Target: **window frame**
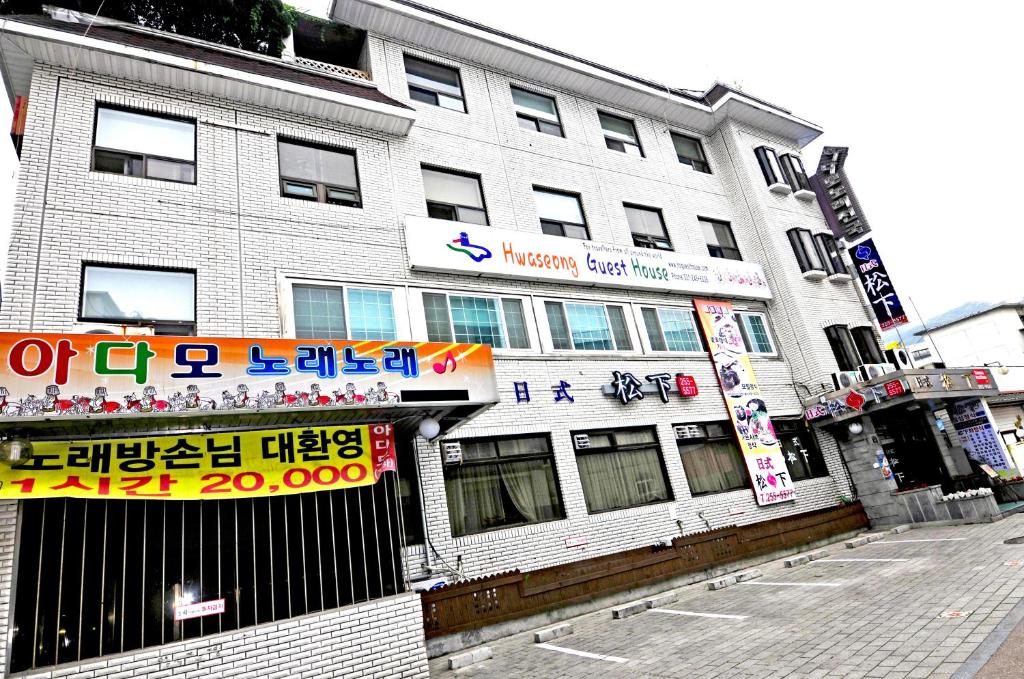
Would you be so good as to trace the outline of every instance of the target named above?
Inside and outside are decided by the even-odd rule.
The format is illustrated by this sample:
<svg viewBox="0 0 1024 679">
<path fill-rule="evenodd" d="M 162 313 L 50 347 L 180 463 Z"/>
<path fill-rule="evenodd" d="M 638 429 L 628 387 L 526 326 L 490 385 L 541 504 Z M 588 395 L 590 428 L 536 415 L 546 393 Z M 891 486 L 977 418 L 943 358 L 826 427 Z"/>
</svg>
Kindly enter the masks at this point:
<svg viewBox="0 0 1024 679">
<path fill-rule="evenodd" d="M 775 341 L 767 313 L 760 311 L 746 310 L 736 309 L 735 313 L 743 342 L 748 355 L 755 357 L 774 357 L 778 356 L 778 347 Z M 765 352 L 753 350 L 753 345 L 748 335 L 749 331 L 744 318 L 754 316 L 760 317 L 763 324 L 768 342 L 771 347 L 771 351 Z"/>
<path fill-rule="evenodd" d="M 638 328 L 629 320 L 635 316 L 626 310 L 632 305 L 628 302 L 600 301 L 563 298 L 540 297 L 536 299 L 535 316 L 539 327 L 542 349 L 548 353 L 567 355 L 580 355 L 607 356 L 611 354 L 634 354 L 642 352 L 642 344 Z M 572 336 L 572 327 L 565 304 L 599 306 L 603 308 L 612 343 L 612 349 L 576 349 Z M 574 346 L 568 349 L 556 348 L 549 321 L 547 309 L 547 303 L 561 304 L 569 341 Z M 622 309 L 624 327 L 630 342 L 630 347 L 625 349 L 616 348 L 615 332 L 607 308 L 609 306 L 618 307 Z"/>
<path fill-rule="evenodd" d="M 673 502 L 677 499 L 668 473 L 664 451 L 657 429 L 654 425 L 642 425 L 573 430 L 569 432 L 570 440 L 588 516 L 628 510 Z M 654 447 L 656 451 L 667 497 L 631 505 L 598 510 L 592 510 L 583 483 L 583 473 L 579 466 L 579 456 L 598 455 L 610 452 L 631 452 Z M 584 434 L 588 436 L 607 435 L 614 439 L 616 433 L 649 430 L 653 435 L 654 441 L 650 443 L 618 444 L 602 448 L 577 448 L 575 442 L 577 435 Z"/>
<path fill-rule="evenodd" d="M 443 106 L 439 103 L 439 94 L 461 101 L 462 105 L 462 113 L 469 114 L 461 73 L 461 68 L 452 66 L 430 59 L 407 53 L 403 53 L 403 70 L 406 76 L 406 83 L 409 93 L 410 100 L 434 106 L 441 109 L 456 112 L 461 112 L 456 109 Z M 420 85 L 415 85 L 409 82 L 408 61 L 410 59 L 449 70 L 454 71 L 458 85 L 460 96 L 456 96 L 436 90 L 429 89 Z M 413 90 L 435 96 L 435 102 L 433 103 L 414 98 Z"/>
<path fill-rule="evenodd" d="M 460 205 L 430 200 L 427 196 L 424 181 L 424 199 L 429 214 L 431 204 L 447 207 L 454 208 L 456 216 L 458 217 L 460 208 L 477 211 L 482 211 L 484 219 L 483 226 L 490 226 L 489 217 L 482 179 L 482 175 L 464 171 L 426 164 L 421 164 L 421 180 L 423 170 L 427 170 L 476 180 L 481 199 L 482 208 L 476 208 L 472 206 Z M 463 221 L 459 218 L 450 221 L 481 226 L 478 222 Z M 430 217 L 436 219 L 444 219 L 436 217 Z"/>
<path fill-rule="evenodd" d="M 667 252 L 675 250 L 668 232 L 662 209 L 660 208 L 627 202 L 623 202 L 624 213 L 626 214 L 627 225 L 629 225 L 631 235 L 634 247 L 649 249 Z M 632 230 L 632 226 L 629 222 L 628 209 L 644 211 L 656 214 L 660 222 L 664 235 L 663 240 L 646 234 L 638 234 Z M 652 243 L 662 240 L 667 244 L 667 247 L 658 247 L 654 245 L 648 245 L 637 243 L 638 237 L 642 240 L 649 239 Z"/>
<path fill-rule="evenodd" d="M 833 235 L 824 232 L 813 234 L 813 239 L 826 272 L 830 276 L 850 276 L 849 268 L 842 256 L 842 251 L 838 248 L 838 243 Z"/>
<path fill-rule="evenodd" d="M 634 303 L 633 308 L 634 322 L 638 330 L 644 352 L 657 356 L 674 355 L 693 357 L 706 356 L 708 351 L 707 344 L 696 311 L 693 307 Z M 661 317 L 661 311 L 676 311 L 689 313 L 695 334 L 700 348 L 696 350 L 677 350 L 669 349 L 667 340 L 664 333 L 664 323 Z M 649 329 L 643 315 L 644 309 L 653 309 L 657 315 L 659 329 L 666 349 L 656 349 L 650 337 Z"/>
<path fill-rule="evenodd" d="M 692 170 L 706 174 L 713 174 L 707 155 L 703 147 L 702 141 L 697 137 L 679 132 L 669 130 L 670 138 L 673 142 L 673 149 L 680 164 L 690 166 Z M 700 153 L 702 159 L 696 159 L 686 158 L 689 162 L 685 162 L 679 155 L 674 142 L 675 137 L 683 138 L 695 142 Z M 703 165 L 704 169 L 699 168 L 693 163 L 699 163 Z"/>
<path fill-rule="evenodd" d="M 130 327 L 153 327 L 156 335 L 170 335 L 195 336 L 197 332 L 198 314 L 198 273 L 197 269 L 100 262 L 93 260 L 83 260 L 80 265 L 79 298 L 76 313 L 77 322 L 115 325 Z M 86 290 L 86 270 L 90 267 L 128 270 L 133 271 L 183 273 L 191 274 L 193 282 L 193 321 L 183 321 L 151 318 L 143 319 L 113 319 L 104 317 L 87 316 L 83 315 Z M 185 331 L 180 333 L 165 332 L 163 331 L 181 329 Z"/>
<path fill-rule="evenodd" d="M 794 192 L 801 191 L 813 192 L 800 157 L 797 154 L 785 153 L 778 156 L 779 166 L 782 170 L 786 183 L 788 183 Z"/>
<path fill-rule="evenodd" d="M 828 273 L 826 268 L 825 259 L 820 251 L 818 242 L 809 229 L 796 227 L 789 229 L 786 233 L 801 273 L 806 274 L 817 272 L 824 275 Z M 819 266 L 815 266 L 808 255 L 807 245 L 811 245 L 811 253 L 817 260 Z M 808 242 L 804 242 L 805 236 Z"/>
<path fill-rule="evenodd" d="M 93 129 L 90 158 L 90 172 L 106 175 L 122 176 L 196 186 L 198 181 L 198 119 L 101 101 L 96 101 L 93 114 Z M 144 154 L 106 147 L 101 147 L 96 144 L 98 132 L 99 112 L 102 108 L 149 117 L 188 123 L 193 126 L 193 162 L 152 154 Z M 142 174 L 130 174 L 110 172 L 96 168 L 96 151 L 119 155 L 128 158 L 140 158 L 142 163 Z M 151 159 L 192 166 L 192 181 L 183 181 L 160 177 L 152 177 L 148 175 L 148 162 Z"/>
<path fill-rule="evenodd" d="M 565 235 L 565 225 L 580 227 L 584 229 L 587 235 L 586 239 L 575 239 L 578 240 L 592 240 L 591 234 L 587 220 L 587 216 L 584 207 L 581 194 L 561 190 L 539 185 L 533 185 L 532 188 L 534 195 L 538 192 L 546 193 L 571 197 L 575 199 L 579 208 L 580 213 L 584 221 L 580 224 L 558 221 L 541 217 L 535 196 L 534 202 L 543 235 L 551 235 L 556 236 L 559 234 L 549 234 L 544 231 L 545 224 L 552 225 L 556 225 L 561 228 L 563 233 L 559 236 L 566 238 L 576 238 L 572 236 Z"/>
<path fill-rule="evenodd" d="M 513 92 L 513 108 L 517 121 L 517 126 L 521 129 L 529 131 L 523 126 L 518 124 L 518 120 L 528 120 L 534 123 L 536 129 L 532 131 L 550 136 L 564 138 L 566 137 L 556 97 L 551 95 L 510 83 L 510 91 L 518 90 L 524 93 L 546 98 L 551 100 L 555 110 L 555 121 L 553 122 L 539 115 L 537 111 L 529 112 L 531 109 L 526 110 L 515 102 Z M 551 132 L 546 132 L 541 129 L 541 121 L 553 126 L 557 126 L 559 131 L 557 135 Z"/>
<path fill-rule="evenodd" d="M 869 364 L 886 364 L 887 361 L 871 326 L 851 326 L 849 331 L 860 360 L 860 365 Z"/>
<path fill-rule="evenodd" d="M 440 445 L 438 454 L 442 456 L 442 477 L 445 484 L 445 498 L 449 513 L 452 505 L 448 497 L 447 486 L 450 470 L 466 466 L 477 467 L 496 465 L 502 460 L 514 462 L 519 461 L 550 460 L 550 466 L 559 504 L 560 516 L 536 522 L 527 521 L 500 525 L 480 530 L 456 534 L 448 513 L 448 525 L 454 539 L 526 526 L 541 525 L 565 520 L 567 516 L 563 489 L 560 481 L 556 456 L 550 432 L 536 432 L 534 433 L 510 434 L 493 436 L 465 437 L 453 439 L 444 439 L 443 442 L 457 442 L 461 444 L 468 442 L 476 443 L 483 442 L 496 444 L 500 441 L 528 438 L 541 438 L 546 440 L 548 448 L 547 454 L 532 454 L 502 458 L 497 446 L 495 444 L 495 457 L 484 461 L 472 460 L 450 465 L 444 462 Z"/>
<path fill-rule="evenodd" d="M 770 419 L 776 432 L 791 481 L 797 482 L 830 477 L 830 472 L 816 435 L 806 424 L 806 420 L 798 416 L 792 417 L 784 417 L 780 416 Z M 809 441 L 808 454 L 804 454 L 803 464 L 810 474 L 797 478 L 788 460 L 788 453 L 782 439 L 787 436 L 801 439 L 801 444 Z M 816 456 L 817 460 L 812 462 L 811 458 Z"/>
<path fill-rule="evenodd" d="M 860 356 L 848 326 L 841 324 L 826 325 L 823 329 L 840 372 L 854 371 L 858 370 Z M 844 367 L 845 362 L 852 359 L 852 364 L 848 367 Z M 834 333 L 835 337 L 830 334 L 830 330 Z M 838 347 L 841 351 L 837 352 Z"/>
<path fill-rule="evenodd" d="M 413 319 L 413 336 L 429 342 L 429 327 L 427 321 L 424 295 L 436 294 L 445 296 L 448 316 L 448 328 L 451 334 L 451 343 L 457 343 L 449 298 L 453 296 L 496 300 L 505 347 L 491 347 L 494 353 L 528 355 L 538 353 L 541 344 L 535 323 L 530 321 L 535 317 L 531 298 L 515 294 L 504 294 L 471 290 L 428 288 L 410 288 L 409 312 Z M 529 346 L 525 348 L 512 348 L 508 346 L 508 332 L 504 301 L 506 299 L 518 301 L 522 307 L 525 331 Z"/>
<path fill-rule="evenodd" d="M 714 244 L 708 243 L 705 236 L 705 243 L 710 257 L 733 260 L 734 261 L 743 261 L 742 252 L 731 226 L 731 222 L 713 218 L 698 216 L 697 219 L 702 232 L 702 237 L 704 237 L 704 223 L 711 224 L 713 231 L 715 226 L 724 226 L 727 230 L 735 246 L 727 248 L 718 243 Z M 712 251 L 713 247 L 722 251 L 723 255 L 715 255 Z M 735 251 L 735 257 L 730 257 L 723 254 L 727 252 Z M 717 241 L 718 237 L 717 230 L 715 230 Z"/>
<path fill-rule="evenodd" d="M 778 154 L 773 147 L 762 145 L 754 149 L 756 158 L 763 177 L 766 183 L 769 188 L 782 185 L 788 185 L 779 161 Z"/>
<path fill-rule="evenodd" d="M 278 186 L 281 197 L 325 204 L 361 209 L 364 205 L 359 168 L 358 155 L 357 150 L 281 135 L 276 136 L 278 167 Z M 282 142 L 292 145 L 351 156 L 356 180 L 356 185 L 354 189 L 357 199 L 354 204 L 350 201 L 329 200 L 329 193 L 330 189 L 353 192 L 352 188 L 312 181 L 311 180 L 285 176 L 281 170 L 281 161 L 280 146 Z M 297 195 L 286 191 L 284 186 L 288 183 L 312 187 L 316 193 L 316 197 Z"/>
<path fill-rule="evenodd" d="M 623 116 L 598 109 L 597 112 L 600 126 L 605 143 L 607 149 L 622 153 L 625 155 L 632 155 L 625 148 L 622 150 L 616 149 L 609 145 L 610 142 L 616 142 L 626 146 L 633 146 L 637 149 L 638 157 L 642 158 L 646 157 L 639 135 L 635 120 Z M 629 124 L 633 132 L 633 141 L 626 141 L 616 136 L 609 138 L 609 134 L 617 135 L 617 133 L 604 129 L 602 116 L 618 120 Z"/>
<path fill-rule="evenodd" d="M 698 425 L 702 430 L 705 436 L 698 438 L 675 438 L 676 450 L 687 481 L 687 485 L 691 498 L 695 498 L 733 493 L 753 491 L 753 487 L 740 444 L 737 438 L 733 424 L 730 420 L 714 420 L 710 421 L 672 424 L 674 430 L 676 426 L 687 425 Z M 691 475 L 687 472 L 684 451 L 680 450 L 681 445 L 693 446 L 698 441 L 705 443 L 709 442 L 726 441 L 731 442 L 742 481 L 740 485 L 732 486 L 718 490 L 694 491 L 691 481 Z M 723 434 L 713 436 L 709 435 L 707 428 L 710 425 L 722 426 Z"/>
<path fill-rule="evenodd" d="M 412 341 L 409 327 L 408 306 L 404 287 L 367 284 L 360 281 L 356 282 L 322 279 L 305 278 L 285 275 L 279 278 L 279 294 L 283 337 L 297 340 L 293 289 L 295 285 L 334 288 L 342 288 L 345 311 L 346 335 L 351 337 L 350 309 L 347 290 L 351 288 L 391 292 L 392 306 L 395 321 L 396 339 L 387 341 Z M 323 340 L 327 341 L 353 341 L 351 340 Z"/>
</svg>

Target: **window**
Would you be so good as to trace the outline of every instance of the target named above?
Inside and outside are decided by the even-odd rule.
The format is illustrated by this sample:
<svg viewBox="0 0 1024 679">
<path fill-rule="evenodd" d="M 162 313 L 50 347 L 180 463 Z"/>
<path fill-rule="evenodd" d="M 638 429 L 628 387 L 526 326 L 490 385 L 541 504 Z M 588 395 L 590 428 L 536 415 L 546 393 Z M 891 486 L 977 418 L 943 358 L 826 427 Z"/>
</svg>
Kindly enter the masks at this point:
<svg viewBox="0 0 1024 679">
<path fill-rule="evenodd" d="M 321 285 L 293 284 L 292 288 L 295 334 L 296 338 L 371 340 L 397 340 L 397 330 L 391 290 Z"/>
<path fill-rule="evenodd" d="M 423 301 L 429 341 L 488 344 L 495 348 L 530 349 L 530 343 L 522 301 L 516 298 L 481 297 L 439 293 L 423 292 Z"/>
<path fill-rule="evenodd" d="M 873 329 L 870 327 L 855 327 L 850 330 L 862 364 L 881 364 L 886 362 L 877 342 Z"/>
<path fill-rule="evenodd" d="M 585 351 L 593 350 L 608 351 L 632 351 L 632 342 L 626 324 L 623 307 L 616 305 L 591 304 L 545 301 L 545 308 L 554 349 Z"/>
<path fill-rule="evenodd" d="M 509 438 L 470 439 L 461 441 L 462 464 L 446 464 L 444 468 L 445 485 L 452 533 L 455 537 L 506 527 L 550 521 L 565 518 L 550 442 L 546 435 Z"/>
<path fill-rule="evenodd" d="M 698 218 L 706 240 L 709 254 L 714 257 L 736 260 L 743 260 L 729 223 L 705 218 Z"/>
<path fill-rule="evenodd" d="M 761 313 L 743 312 L 737 312 L 736 315 L 739 321 L 740 332 L 747 352 L 754 354 L 772 354 L 776 353 L 769 331 L 765 315 Z"/>
<path fill-rule="evenodd" d="M 194 184 L 196 180 L 196 123 L 191 120 L 143 113 L 105 106 L 98 106 L 96 115 L 92 170 L 101 172 Z"/>
<path fill-rule="evenodd" d="M 298 141 L 278 139 L 280 177 L 282 196 L 318 202 L 338 204 L 353 207 L 361 207 L 361 202 L 355 152 L 319 146 Z"/>
<path fill-rule="evenodd" d="M 641 157 L 644 155 L 638 140 L 634 122 L 628 119 L 602 112 L 598 112 L 600 123 L 603 130 L 606 145 L 609 149 Z"/>
<path fill-rule="evenodd" d="M 840 371 L 856 371 L 859 364 L 859 355 L 850 332 L 846 326 L 839 325 L 825 327 L 824 330 Z"/>
<path fill-rule="evenodd" d="M 848 275 L 848 271 L 841 253 L 838 248 L 835 238 L 828 234 L 816 234 L 814 238 L 818 246 L 818 250 L 821 256 L 827 272 L 830 275 Z"/>
<path fill-rule="evenodd" d="M 83 268 L 82 291 L 79 314 L 80 321 L 154 326 L 157 335 L 194 335 L 196 331 L 196 300 L 195 296 L 196 274 L 192 271 L 152 269 L 86 264 Z"/>
<path fill-rule="evenodd" d="M 393 474 L 386 474 L 373 486 L 272 497 L 202 501 L 121 500 L 54 498 L 21 502 L 19 510 L 20 544 L 16 567 L 9 672 L 73 662 L 212 635 L 396 595 L 404 589 Z M 173 612 L 177 597 L 200 601 L 224 599 L 225 611 L 219 615 L 175 622 Z"/>
<path fill-rule="evenodd" d="M 466 112 L 465 104 L 460 75 L 457 69 L 405 55 L 404 59 L 410 96 L 414 100 L 452 110 Z"/>
<path fill-rule="evenodd" d="M 536 131 L 556 136 L 564 136 L 554 98 L 512 86 L 511 91 L 519 126 L 524 129 Z"/>
<path fill-rule="evenodd" d="M 578 468 L 589 514 L 672 500 L 656 434 L 653 428 L 635 429 L 603 430 L 583 432 L 572 432 Z"/>
<path fill-rule="evenodd" d="M 633 242 L 636 247 L 640 247 L 667 250 L 673 249 L 665 227 L 661 211 L 657 209 L 634 205 L 624 204 L 624 208 L 633 238 Z"/>
<path fill-rule="evenodd" d="M 784 176 L 781 171 L 777 155 L 774 149 L 766 146 L 762 146 L 755 149 L 755 154 L 767 185 L 771 187 L 782 184 L 785 180 Z"/>
<path fill-rule="evenodd" d="M 688 165 L 697 171 L 710 174 L 711 171 L 699 139 L 674 132 L 669 132 L 676 152 L 678 160 L 681 164 Z"/>
<path fill-rule="evenodd" d="M 813 271 L 825 272 L 825 268 L 821 255 L 809 230 L 805 229 L 792 229 L 786 232 L 801 270 L 805 273 Z"/>
<path fill-rule="evenodd" d="M 704 350 L 701 334 L 697 331 L 697 323 L 693 311 L 675 308 L 665 308 L 643 307 L 641 311 L 652 351 L 661 351 L 699 352 Z"/>
<path fill-rule="evenodd" d="M 793 191 L 812 191 L 801 160 L 798 156 L 790 154 L 784 154 L 778 158 L 785 178 Z"/>
<path fill-rule="evenodd" d="M 748 485 L 748 475 L 739 446 L 732 431 L 732 425 L 728 422 L 716 422 L 704 424 L 682 426 L 687 434 L 686 438 L 677 438 L 677 445 L 692 496 L 746 489 Z"/>
<path fill-rule="evenodd" d="M 582 239 L 590 239 L 589 233 L 578 195 L 560 192 L 534 187 L 534 195 L 543 233 L 553 235 Z"/>
<path fill-rule="evenodd" d="M 488 225 L 479 176 L 423 167 L 422 173 L 428 213 L 430 217 L 476 224 Z"/>
<path fill-rule="evenodd" d="M 778 437 L 790 476 L 791 480 L 796 481 L 817 477 L 828 476 L 828 470 L 814 436 L 803 419 L 792 419 L 772 418 L 771 422 Z"/>
</svg>

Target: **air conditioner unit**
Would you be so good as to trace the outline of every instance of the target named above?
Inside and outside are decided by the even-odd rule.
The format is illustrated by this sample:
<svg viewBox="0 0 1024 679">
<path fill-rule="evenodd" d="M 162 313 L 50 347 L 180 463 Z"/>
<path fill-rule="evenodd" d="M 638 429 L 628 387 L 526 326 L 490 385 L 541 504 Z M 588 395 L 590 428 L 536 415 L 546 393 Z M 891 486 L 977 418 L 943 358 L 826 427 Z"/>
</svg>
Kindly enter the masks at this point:
<svg viewBox="0 0 1024 679">
<path fill-rule="evenodd" d="M 674 430 L 675 436 L 677 440 L 686 439 L 703 438 L 704 434 L 702 428 L 698 425 L 675 425 Z"/>
<path fill-rule="evenodd" d="M 124 325 L 101 323 L 76 323 L 73 327 L 73 332 L 83 334 L 101 334 L 121 336 L 134 335 L 155 335 L 154 327 L 150 326 Z"/>
<path fill-rule="evenodd" d="M 868 380 L 882 376 L 895 370 L 893 365 L 887 363 L 885 364 L 866 364 L 859 366 L 860 375 L 864 380 Z"/>
<path fill-rule="evenodd" d="M 860 374 L 856 371 L 841 371 L 839 372 L 833 373 L 832 378 L 836 390 L 844 389 L 853 387 L 861 381 Z"/>
<path fill-rule="evenodd" d="M 902 348 L 885 350 L 885 356 L 888 362 L 893 365 L 899 370 L 914 368 L 913 363 L 910 355 L 908 351 Z"/>
<path fill-rule="evenodd" d="M 445 464 L 461 464 L 463 460 L 461 447 L 461 443 L 456 441 L 457 442 L 442 442 L 442 450 Z"/>
<path fill-rule="evenodd" d="M 574 441 L 574 445 L 576 449 L 586 449 L 590 447 L 589 435 L 585 434 L 577 434 L 573 436 Z"/>
</svg>

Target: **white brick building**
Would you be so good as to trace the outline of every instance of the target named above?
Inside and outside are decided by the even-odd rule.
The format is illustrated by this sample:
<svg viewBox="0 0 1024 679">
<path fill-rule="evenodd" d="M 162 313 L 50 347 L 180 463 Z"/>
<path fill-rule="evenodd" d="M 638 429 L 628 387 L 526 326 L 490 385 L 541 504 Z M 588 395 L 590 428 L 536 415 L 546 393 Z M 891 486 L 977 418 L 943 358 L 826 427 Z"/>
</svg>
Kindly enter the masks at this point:
<svg viewBox="0 0 1024 679">
<path fill-rule="evenodd" d="M 792 195 L 802 184 L 790 164 L 771 191 L 754 149 L 795 157 L 821 130 L 785 110 L 718 84 L 701 96 L 688 95 L 400 1 L 345 0 L 334 4 L 333 18 L 365 31 L 356 68 L 366 76 L 328 75 L 307 62 L 282 62 L 118 26 L 71 24 L 43 18 L 10 18 L 0 24 L 9 92 L 28 98 L 16 208 L 0 320 L 3 331 L 72 333 L 102 321 L 85 303 L 86 277 L 119 268 L 194 273 L 194 317 L 155 318 L 201 336 L 280 337 L 339 328 L 329 300 L 345 299 L 348 325 L 380 322 L 389 314 L 363 307 L 365 290 L 390 293 L 393 340 L 474 342 L 498 337 L 494 355 L 501 402 L 440 441 L 399 445 L 409 577 L 471 577 L 517 568 L 524 571 L 655 543 L 674 535 L 826 508 L 853 494 L 834 438 L 805 428 L 801 401 L 818 393 L 838 368 L 825 327 L 861 328 L 857 347 L 878 335 L 848 274 L 827 253 L 830 234 L 814 197 Z M 763 268 L 771 300 L 714 296 L 753 316 L 743 335 L 776 429 L 787 423 L 795 484 L 796 500 L 758 507 L 735 443 L 726 403 L 692 313 L 694 295 L 675 292 L 412 270 L 406 244 L 407 228 L 442 228 L 444 211 L 497 228 L 537 238 L 557 220 L 539 210 L 537 188 L 565 192 L 551 203 L 563 223 L 573 227 L 570 195 L 577 197 L 587 233 L 594 243 L 634 247 L 627 210 L 646 207 L 660 212 L 665 239 L 677 255 L 702 258 L 732 253 Z M 373 602 L 135 652 L 62 664 L 51 676 L 166 676 L 184 669 L 265 676 L 368 676 L 395 660 L 410 676 L 426 674 L 422 639 L 400 636 L 419 622 L 416 596 L 399 594 Z M 99 111 L 124 111 L 178 121 L 194 131 L 194 157 L 133 147 L 97 150 Z M 625 405 L 602 391 L 616 370 L 639 376 L 684 373 L 695 378 L 700 395 L 663 402 L 654 394 Z M 357 187 L 311 175 L 282 181 L 280 142 L 354 159 Z M 12 585 L 17 557 L 17 501 L 5 501 L 0 572 L 0 625 L 10 661 Z M 612 431 L 636 445 L 581 464 L 573 433 Z M 363 630 L 367 621 L 388 649 L 305 643 L 317 628 Z M 486 462 L 495 441 L 529 436 L 528 461 Z M 701 425 L 700 436 L 714 435 L 720 423 L 726 436 L 677 445 L 676 425 Z M 553 305 L 569 323 L 568 349 L 555 349 Z M 410 97 L 409 57 L 434 65 Z M 446 466 L 440 444 L 460 440 L 465 462 Z M 473 183 L 437 174 L 445 169 L 479 179 L 481 202 L 473 206 Z M 820 236 L 798 262 L 798 229 Z M 535 120 L 557 125 L 562 134 L 530 130 L 531 101 Z M 434 208 L 428 214 L 424 165 L 435 181 Z M 443 299 L 452 328 L 429 324 Z M 553 388 L 564 380 L 573 399 L 557 401 Z M 124 173 L 101 171 L 112 160 L 125 163 Z M 673 330 L 655 337 L 654 315 Z M 163 171 L 193 183 L 151 178 Z M 603 487 L 611 469 L 622 479 Z M 706 240 L 717 223 L 717 243 Z"/>
</svg>

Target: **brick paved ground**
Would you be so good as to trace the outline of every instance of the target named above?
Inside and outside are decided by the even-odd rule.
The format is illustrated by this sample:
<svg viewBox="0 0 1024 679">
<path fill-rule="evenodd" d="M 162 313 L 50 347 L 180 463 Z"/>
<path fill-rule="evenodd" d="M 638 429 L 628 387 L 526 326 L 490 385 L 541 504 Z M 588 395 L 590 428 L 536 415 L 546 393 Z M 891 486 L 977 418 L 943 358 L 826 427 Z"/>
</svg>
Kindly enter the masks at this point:
<svg viewBox="0 0 1024 679">
<path fill-rule="evenodd" d="M 575 634 L 551 641 L 551 645 L 625 660 L 621 661 L 577 656 L 532 644 L 532 633 L 524 633 L 490 643 L 493 659 L 454 672 L 448 671 L 445 657 L 431 660 L 431 675 L 438 677 L 674 677 L 746 677 L 764 679 L 775 677 L 951 677 L 1024 595 L 1024 567 L 1003 564 L 1008 560 L 1024 559 L 1024 545 L 1004 545 L 1003 539 L 1024 535 L 1024 514 L 992 524 L 917 529 L 856 549 L 845 549 L 841 543 L 827 548 L 832 558 L 903 559 L 907 561 L 818 561 L 791 569 L 783 567 L 781 560 L 764 565 L 760 583 L 805 583 L 801 586 L 737 585 L 714 593 L 701 584 L 679 589 L 680 600 L 663 608 L 681 611 L 749 616 L 744 620 L 684 616 L 650 611 L 622 620 L 613 620 L 608 609 L 574 619 Z M 940 613 L 953 610 L 971 612 L 964 618 L 941 618 Z M 948 541 L 909 542 L 942 538 Z"/>
</svg>

